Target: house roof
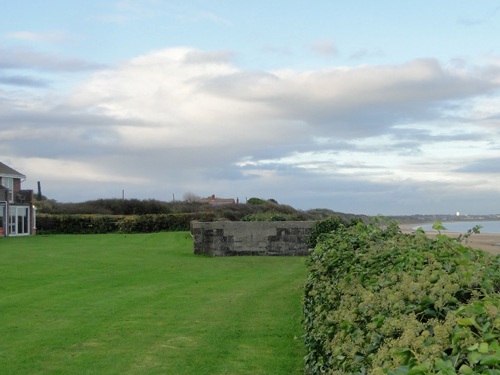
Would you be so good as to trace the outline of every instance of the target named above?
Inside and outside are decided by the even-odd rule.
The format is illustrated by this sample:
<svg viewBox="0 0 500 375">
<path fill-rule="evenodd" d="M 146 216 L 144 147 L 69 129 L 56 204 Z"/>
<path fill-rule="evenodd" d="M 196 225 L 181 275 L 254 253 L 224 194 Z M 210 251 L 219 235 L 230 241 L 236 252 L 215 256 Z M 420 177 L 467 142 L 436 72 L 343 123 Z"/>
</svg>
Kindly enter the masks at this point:
<svg viewBox="0 0 500 375">
<path fill-rule="evenodd" d="M 1 162 L 0 163 L 0 175 L 7 175 L 13 177 L 25 178 L 26 176 L 18 172 L 12 168 Z"/>
</svg>

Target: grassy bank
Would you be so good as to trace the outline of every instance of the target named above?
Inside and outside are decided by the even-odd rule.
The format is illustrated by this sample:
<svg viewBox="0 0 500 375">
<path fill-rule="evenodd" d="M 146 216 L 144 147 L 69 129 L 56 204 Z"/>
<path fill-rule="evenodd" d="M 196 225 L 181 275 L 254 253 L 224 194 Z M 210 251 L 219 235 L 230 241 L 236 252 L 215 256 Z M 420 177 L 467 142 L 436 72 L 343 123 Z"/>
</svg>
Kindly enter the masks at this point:
<svg viewBox="0 0 500 375">
<path fill-rule="evenodd" d="M 192 240 L 187 232 L 126 235 L 67 235 L 0 239 L 0 374 L 299 374 L 303 373 L 303 358 L 305 351 L 301 337 L 301 297 L 305 276 L 304 258 L 264 257 L 209 258 L 192 255 Z"/>
</svg>

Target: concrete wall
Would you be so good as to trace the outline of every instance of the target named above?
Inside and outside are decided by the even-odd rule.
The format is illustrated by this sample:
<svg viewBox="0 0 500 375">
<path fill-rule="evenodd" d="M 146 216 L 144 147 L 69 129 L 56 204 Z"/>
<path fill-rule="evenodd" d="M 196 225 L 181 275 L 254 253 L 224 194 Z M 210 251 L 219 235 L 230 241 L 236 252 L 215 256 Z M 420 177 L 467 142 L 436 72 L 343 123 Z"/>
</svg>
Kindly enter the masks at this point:
<svg viewBox="0 0 500 375">
<path fill-rule="evenodd" d="M 194 239 L 194 253 L 215 256 L 248 255 L 287 255 L 291 256 L 308 255 L 307 241 L 315 221 L 307 221 L 294 222 L 288 221 L 267 221 L 245 222 L 220 221 L 212 222 L 200 222 L 192 221 L 191 226 L 191 233 Z"/>
</svg>

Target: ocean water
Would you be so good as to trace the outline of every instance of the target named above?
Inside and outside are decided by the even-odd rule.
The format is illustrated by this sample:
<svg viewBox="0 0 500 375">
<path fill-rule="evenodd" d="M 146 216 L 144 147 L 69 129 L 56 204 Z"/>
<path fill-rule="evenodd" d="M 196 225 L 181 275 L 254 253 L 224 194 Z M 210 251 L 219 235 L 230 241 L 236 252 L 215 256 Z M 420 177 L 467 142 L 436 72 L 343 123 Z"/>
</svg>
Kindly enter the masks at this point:
<svg viewBox="0 0 500 375">
<path fill-rule="evenodd" d="M 444 222 L 443 225 L 448 232 L 453 232 L 466 233 L 470 229 L 477 225 L 481 225 L 480 233 L 500 234 L 500 221 L 463 221 L 459 222 Z M 432 228 L 433 224 L 428 224 L 426 225 L 416 226 L 415 229 L 421 227 L 427 232 L 436 232 Z"/>
</svg>

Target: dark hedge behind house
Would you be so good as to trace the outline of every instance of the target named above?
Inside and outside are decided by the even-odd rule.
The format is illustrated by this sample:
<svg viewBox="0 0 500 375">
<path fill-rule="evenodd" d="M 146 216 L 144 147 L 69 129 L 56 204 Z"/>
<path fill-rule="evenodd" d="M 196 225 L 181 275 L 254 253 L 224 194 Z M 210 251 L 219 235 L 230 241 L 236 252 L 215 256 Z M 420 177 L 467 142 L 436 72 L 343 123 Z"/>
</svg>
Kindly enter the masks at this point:
<svg viewBox="0 0 500 375">
<path fill-rule="evenodd" d="M 154 214 L 126 216 L 122 215 L 61 215 L 39 214 L 37 217 L 37 234 L 93 234 L 116 233 L 144 233 L 164 231 L 188 231 L 190 226 L 190 222 L 194 220 L 207 221 L 214 221 L 214 215 L 209 212 L 200 212 L 196 213 L 176 214 Z"/>
</svg>

